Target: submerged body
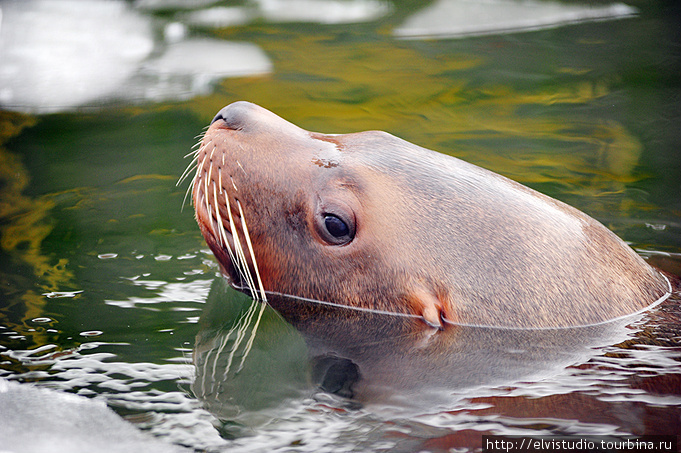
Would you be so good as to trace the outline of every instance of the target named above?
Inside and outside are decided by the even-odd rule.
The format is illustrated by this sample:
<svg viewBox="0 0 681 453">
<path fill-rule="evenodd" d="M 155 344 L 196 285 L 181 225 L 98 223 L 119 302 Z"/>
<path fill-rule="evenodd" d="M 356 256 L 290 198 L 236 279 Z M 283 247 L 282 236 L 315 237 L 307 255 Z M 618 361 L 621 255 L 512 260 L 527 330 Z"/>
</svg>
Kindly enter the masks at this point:
<svg viewBox="0 0 681 453">
<path fill-rule="evenodd" d="M 341 305 L 420 316 L 431 326 L 443 328 L 450 324 L 520 328 L 546 328 L 590 325 L 640 311 L 669 294 L 670 283 L 602 224 L 573 208 L 504 177 L 455 158 L 424 149 L 383 132 L 365 132 L 342 135 L 325 135 L 306 131 L 253 104 L 239 101 L 221 110 L 206 133 L 196 158 L 198 168 L 193 185 L 193 199 L 199 226 L 207 242 L 234 286 L 254 292 L 293 296 Z"/>
</svg>

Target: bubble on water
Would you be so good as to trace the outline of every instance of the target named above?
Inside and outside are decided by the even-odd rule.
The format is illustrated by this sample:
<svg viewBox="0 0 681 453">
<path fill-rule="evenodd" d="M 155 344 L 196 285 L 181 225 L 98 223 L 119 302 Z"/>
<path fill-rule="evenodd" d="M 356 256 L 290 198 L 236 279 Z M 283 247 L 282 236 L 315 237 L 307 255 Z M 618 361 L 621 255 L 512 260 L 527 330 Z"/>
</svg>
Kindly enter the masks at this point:
<svg viewBox="0 0 681 453">
<path fill-rule="evenodd" d="M 80 333 L 81 336 L 88 337 L 97 337 L 102 335 L 103 333 L 102 331 L 94 330 L 90 331 L 85 331 Z"/>
<path fill-rule="evenodd" d="M 50 299 L 55 298 L 71 298 L 75 297 L 80 294 L 83 293 L 83 290 L 79 290 L 75 291 L 54 291 L 46 293 L 43 293 L 43 295 Z"/>
<path fill-rule="evenodd" d="M 113 259 L 118 257 L 118 254 L 116 253 L 106 253 L 102 254 L 99 254 L 98 257 L 100 259 Z"/>
</svg>

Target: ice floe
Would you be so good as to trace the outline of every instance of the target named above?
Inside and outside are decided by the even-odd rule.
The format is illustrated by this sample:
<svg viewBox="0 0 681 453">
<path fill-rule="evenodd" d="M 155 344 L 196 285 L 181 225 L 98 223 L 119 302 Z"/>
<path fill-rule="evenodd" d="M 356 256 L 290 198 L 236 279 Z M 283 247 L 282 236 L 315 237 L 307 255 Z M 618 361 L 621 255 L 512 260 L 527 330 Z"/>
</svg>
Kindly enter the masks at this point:
<svg viewBox="0 0 681 453">
<path fill-rule="evenodd" d="M 542 29 L 583 22 L 625 18 L 637 14 L 637 9 L 621 3 L 592 5 L 531 0 L 438 0 L 431 5 L 409 17 L 403 24 L 394 30 L 394 35 L 401 38 L 422 39 L 453 38 L 457 37 L 507 33 Z"/>
<path fill-rule="evenodd" d="M 137 69 L 139 64 L 152 53 L 154 46 L 150 21 L 123 3 L 97 0 L 21 0 L 1 2 L 2 22 L 0 26 L 0 105 L 18 110 L 47 112 L 64 110 L 112 95 Z"/>
<path fill-rule="evenodd" d="M 206 38 L 201 39 L 189 37 L 185 27 L 179 22 L 162 23 L 134 8 L 125 1 L 92 0 L 11 0 L 0 3 L 0 108 L 34 113 L 51 113 L 101 105 L 110 101 L 142 102 L 184 99 L 208 92 L 215 81 L 228 77 L 266 74 L 271 71 L 271 61 L 256 44 L 232 42 Z M 155 32 L 163 27 L 163 33 Z"/>
<path fill-rule="evenodd" d="M 107 407 L 104 401 L 39 387 L 29 384 L 20 384 L 0 378 L 0 452 L 87 453 L 91 452 L 112 453 L 145 452 L 152 453 L 171 453 L 188 452 L 191 450 L 165 442 L 144 432 L 127 422 Z"/>
</svg>

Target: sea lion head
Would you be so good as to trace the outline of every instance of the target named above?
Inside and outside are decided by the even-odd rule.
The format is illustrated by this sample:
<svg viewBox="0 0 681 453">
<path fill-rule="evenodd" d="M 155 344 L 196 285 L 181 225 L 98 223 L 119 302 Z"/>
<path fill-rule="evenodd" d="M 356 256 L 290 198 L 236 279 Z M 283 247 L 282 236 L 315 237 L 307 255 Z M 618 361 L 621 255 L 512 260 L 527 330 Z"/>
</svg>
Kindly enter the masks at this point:
<svg viewBox="0 0 681 453">
<path fill-rule="evenodd" d="M 427 226 L 420 218 L 423 207 L 411 206 L 403 193 L 412 191 L 407 171 L 401 171 L 398 164 L 408 167 L 410 160 L 422 158 L 414 154 L 414 146 L 384 132 L 366 132 L 339 136 L 308 132 L 256 105 L 245 102 L 236 102 L 222 109 L 215 117 L 205 135 L 196 157 L 198 167 L 193 186 L 193 199 L 198 223 L 209 246 L 234 286 L 272 292 L 356 307 L 419 315 L 435 326 L 441 326 L 441 318 L 456 319 L 441 299 L 448 296 L 436 280 L 437 274 L 426 269 L 415 273 L 412 248 L 405 240 Z M 243 260 L 231 256 L 243 249 Z M 385 163 L 387 149 L 391 164 Z M 249 284 L 246 276 L 252 276 L 253 282 Z M 248 273 L 238 268 L 248 266 Z"/>
<path fill-rule="evenodd" d="M 256 294 L 285 295 L 345 306 L 421 317 L 430 326 L 440 328 L 453 324 L 506 327 L 537 328 L 589 325 L 632 314 L 669 295 L 669 282 L 598 221 L 573 208 L 504 177 L 455 158 L 422 148 L 384 132 L 371 131 L 341 135 L 328 135 L 306 131 L 254 104 L 239 101 L 220 110 L 208 129 L 196 154 L 197 171 L 192 188 L 197 221 L 207 242 L 234 287 Z"/>
</svg>

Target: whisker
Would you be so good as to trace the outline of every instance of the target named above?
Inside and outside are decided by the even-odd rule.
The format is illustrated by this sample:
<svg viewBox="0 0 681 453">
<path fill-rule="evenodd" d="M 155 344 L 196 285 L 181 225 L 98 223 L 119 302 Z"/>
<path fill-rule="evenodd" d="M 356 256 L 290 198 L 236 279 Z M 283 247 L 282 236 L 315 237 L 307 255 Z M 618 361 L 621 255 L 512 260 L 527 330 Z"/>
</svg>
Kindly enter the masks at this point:
<svg viewBox="0 0 681 453">
<path fill-rule="evenodd" d="M 212 174 L 213 170 L 213 165 L 209 165 L 209 166 L 207 174 L 206 180 L 209 181 L 213 182 Z"/>
<path fill-rule="evenodd" d="M 208 155 L 207 157 L 207 153 L 203 158 L 200 164 L 198 165 L 197 166 L 197 175 L 199 171 L 205 167 L 205 165 Z"/>
<path fill-rule="evenodd" d="M 218 225 L 222 239 L 224 243 L 224 246 L 227 250 L 230 260 L 241 277 L 243 275 L 243 271 L 239 262 L 228 240 L 223 218 L 220 214 L 217 218 L 219 223 Z M 223 190 L 223 194 L 225 197 L 226 208 L 229 213 L 230 207 L 229 199 L 226 193 Z"/>
<path fill-rule="evenodd" d="M 198 172 L 199 169 L 195 162 L 192 162 L 185 171 L 185 173 L 176 184 L 176 187 L 183 183 L 185 178 L 193 171 Z M 188 196 L 193 190 L 196 178 L 192 178 L 189 184 L 182 201 L 181 208 L 182 213 L 185 205 L 186 205 Z"/>
<path fill-rule="evenodd" d="M 197 162 L 193 159 L 188 165 L 178 180 L 176 184 L 176 186 L 178 186 L 183 183 L 183 182 L 192 172 L 194 170 L 197 168 Z"/>
<path fill-rule="evenodd" d="M 211 207 L 208 194 L 209 194 L 208 187 L 208 182 L 209 178 L 205 177 L 203 180 L 204 186 L 204 200 L 206 209 L 208 213 L 208 219 L 212 219 L 212 213 Z M 212 220 L 209 222 L 210 224 L 212 230 L 213 228 L 213 224 Z"/>
<path fill-rule="evenodd" d="M 220 234 L 216 235 L 219 239 L 223 248 L 227 245 L 226 238 L 222 231 L 221 226 L 222 223 L 219 209 L 219 205 L 217 195 L 217 186 L 214 181 L 210 181 L 213 188 L 213 201 L 215 212 L 215 216 L 218 229 L 220 229 Z"/>
<path fill-rule="evenodd" d="M 237 199 L 237 205 L 239 209 L 244 236 L 247 244 L 257 279 L 258 283 L 258 288 L 260 291 L 260 296 L 255 299 L 264 302 L 268 301 L 267 300 L 263 284 L 260 276 L 258 267 L 254 253 L 252 243 L 250 237 L 241 203 Z"/>
<path fill-rule="evenodd" d="M 249 271 L 249 277 L 252 284 L 251 288 L 254 301 L 259 302 L 266 302 L 267 299 L 260 275 L 248 229 L 243 209 L 241 203 L 237 200 L 243 233 L 257 278 L 259 293 L 255 291 L 255 285 Z M 265 303 L 261 303 L 259 309 L 257 317 L 254 324 L 249 338 L 246 343 L 240 364 L 236 371 L 238 374 L 243 368 L 246 360 L 252 348 L 265 308 Z M 250 325 L 253 314 L 251 311 L 247 325 Z"/>
<path fill-rule="evenodd" d="M 202 162 L 200 167 L 195 159 L 198 154 L 205 148 L 201 147 L 201 148 L 191 152 L 183 157 L 186 158 L 191 156 L 192 159 L 185 169 L 176 183 L 176 187 L 181 185 L 192 173 L 198 174 L 198 173 L 205 163 L 205 157 Z M 189 196 L 190 192 L 192 192 L 196 178 L 197 177 L 193 178 L 188 187 L 183 198 L 181 206 L 181 212 L 182 212 Z M 200 142 L 193 146 L 201 145 L 201 142 Z"/>
<path fill-rule="evenodd" d="M 237 160 L 236 162 L 239 168 L 243 171 L 244 175 L 248 176 L 247 175 L 247 174 L 241 163 Z"/>
<path fill-rule="evenodd" d="M 234 249 L 234 256 L 233 263 L 236 269 L 248 288 L 252 288 L 252 281 L 250 277 L 250 272 L 242 250 L 241 243 L 232 214 L 228 196 L 225 191 L 225 201 L 227 208 L 230 229 L 232 233 Z"/>
<path fill-rule="evenodd" d="M 197 155 L 201 150 L 201 145 L 204 143 L 200 142 L 199 142 L 194 145 L 191 148 L 190 152 L 187 153 L 183 158 L 193 157 Z"/>
<path fill-rule="evenodd" d="M 235 253 L 242 264 L 242 268 L 244 272 L 244 276 L 246 280 L 247 287 L 253 292 L 255 289 L 255 285 L 252 276 L 248 267 L 248 263 L 241 244 L 241 240 L 238 235 L 235 223 L 230 209 L 229 214 L 230 227 L 233 232 Z"/>
<path fill-rule="evenodd" d="M 183 212 L 183 209 L 186 204 L 187 198 L 188 198 L 190 193 L 194 191 L 193 190 L 195 183 L 195 179 L 192 179 L 184 195 L 181 207 L 181 212 Z"/>
</svg>

